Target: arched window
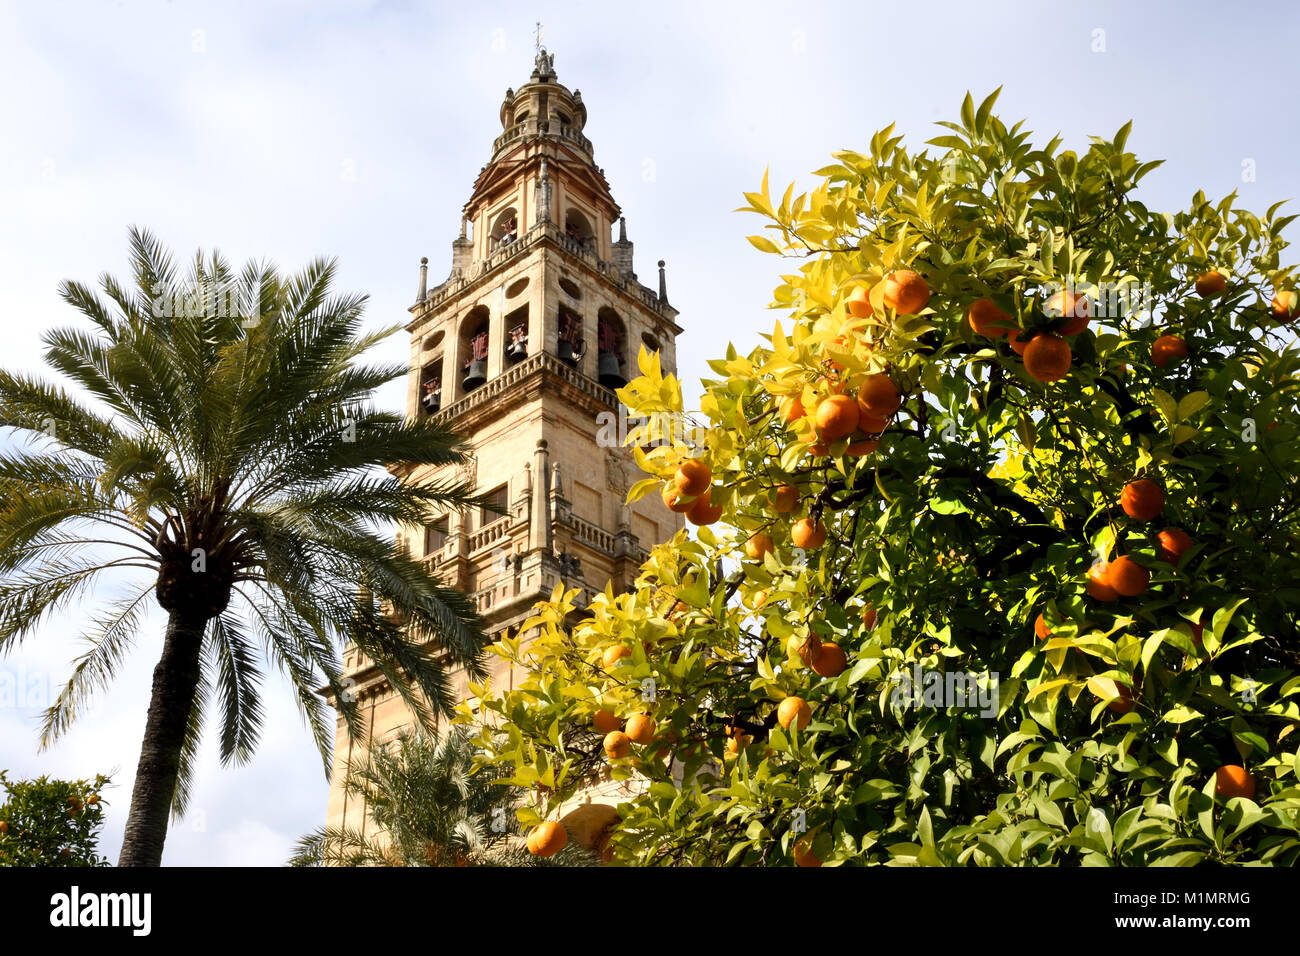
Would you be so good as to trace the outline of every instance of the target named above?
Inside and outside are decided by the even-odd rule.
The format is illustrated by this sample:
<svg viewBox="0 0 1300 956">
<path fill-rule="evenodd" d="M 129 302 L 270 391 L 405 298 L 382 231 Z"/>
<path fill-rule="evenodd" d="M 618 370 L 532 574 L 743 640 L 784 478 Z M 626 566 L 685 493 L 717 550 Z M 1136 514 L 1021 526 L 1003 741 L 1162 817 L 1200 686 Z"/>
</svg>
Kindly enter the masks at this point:
<svg viewBox="0 0 1300 956">
<path fill-rule="evenodd" d="M 489 233 L 489 251 L 492 252 L 518 239 L 518 217 L 514 207 L 504 210 L 496 216 L 494 223 Z"/>
<path fill-rule="evenodd" d="M 568 364 L 577 366 L 580 361 L 584 350 L 583 319 L 579 314 L 561 303 L 558 313 L 559 320 L 558 353 L 559 357 Z"/>
<path fill-rule="evenodd" d="M 565 218 L 565 233 L 568 238 L 584 248 L 589 249 L 594 247 L 594 234 L 591 226 L 585 215 L 577 209 L 568 209 Z"/>
<path fill-rule="evenodd" d="M 528 337 L 528 320 L 529 316 L 528 305 L 526 304 L 506 315 L 504 325 L 506 334 L 504 346 L 505 354 L 505 365 L 511 365 L 520 361 L 528 355 L 529 348 Z"/>
<path fill-rule="evenodd" d="M 626 363 L 627 341 L 625 325 L 615 310 L 607 306 L 598 310 L 597 323 L 598 357 L 598 378 L 601 384 L 611 388 L 620 388 L 628 382 L 625 375 Z"/>
<path fill-rule="evenodd" d="M 419 404 L 422 414 L 432 414 L 440 410 L 442 399 L 443 357 L 438 355 L 422 366 L 420 380 Z"/>
<path fill-rule="evenodd" d="M 468 313 L 462 322 L 459 340 L 459 351 L 462 386 L 465 392 L 469 392 L 485 383 L 487 370 L 489 327 L 487 306 L 477 306 Z"/>
</svg>

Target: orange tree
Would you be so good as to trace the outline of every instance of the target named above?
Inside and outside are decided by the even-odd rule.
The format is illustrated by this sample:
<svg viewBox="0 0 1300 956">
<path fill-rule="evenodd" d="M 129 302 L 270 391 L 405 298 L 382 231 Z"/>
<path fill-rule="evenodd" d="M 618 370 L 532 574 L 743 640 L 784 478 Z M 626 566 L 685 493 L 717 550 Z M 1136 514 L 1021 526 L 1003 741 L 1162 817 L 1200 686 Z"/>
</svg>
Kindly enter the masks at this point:
<svg viewBox="0 0 1300 956">
<path fill-rule="evenodd" d="M 813 191 L 772 200 L 765 181 L 745 207 L 768 221 L 753 245 L 793 263 L 773 295 L 780 318 L 763 346 L 713 361 L 694 428 L 651 444 L 645 428 L 628 436 L 646 473 L 630 497 L 659 492 L 700 527 L 654 550 L 635 589 L 578 607 L 576 594 L 558 592 L 531 623 L 537 636 L 493 648 L 525 671 L 512 690 L 479 686 L 462 713 L 506 730 L 482 735 L 488 758 L 537 795 L 519 814 L 526 824 L 555 815 L 575 792 L 609 775 L 630 785 L 609 845 L 622 862 L 649 864 L 1192 865 L 1203 862 L 1293 865 L 1300 861 L 1298 654 L 1300 519 L 1296 398 L 1300 356 L 1289 326 L 1300 312 L 1276 206 L 1262 217 L 1200 194 L 1177 216 L 1148 211 L 1134 191 L 1151 168 L 1124 149 L 1129 127 L 1075 155 L 996 118 L 993 95 L 915 153 L 889 127 L 872 137 L 869 153 L 838 152 Z M 679 384 L 643 352 L 640 377 L 619 393 L 633 414 L 653 421 L 683 412 Z"/>
<path fill-rule="evenodd" d="M 98 836 L 104 822 L 104 805 L 99 792 L 110 782 L 107 776 L 97 775 L 94 780 L 64 781 L 43 776 L 34 780 L 9 781 L 6 771 L 0 770 L 0 788 L 4 793 L 0 808 L 0 866 L 30 866 L 65 867 L 108 866 L 108 861 L 98 853 Z"/>
</svg>

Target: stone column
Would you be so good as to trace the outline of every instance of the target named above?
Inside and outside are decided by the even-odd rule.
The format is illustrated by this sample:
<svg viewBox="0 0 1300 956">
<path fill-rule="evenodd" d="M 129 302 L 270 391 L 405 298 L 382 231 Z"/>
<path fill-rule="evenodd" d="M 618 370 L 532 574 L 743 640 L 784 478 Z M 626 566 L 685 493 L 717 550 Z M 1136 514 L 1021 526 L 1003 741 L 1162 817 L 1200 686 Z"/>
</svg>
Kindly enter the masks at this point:
<svg viewBox="0 0 1300 956">
<path fill-rule="evenodd" d="M 549 458 L 546 439 L 539 439 L 536 446 L 534 466 L 532 470 L 534 483 L 532 491 L 532 512 L 530 526 L 529 551 L 551 552 L 552 540 L 550 506 L 550 473 Z"/>
</svg>

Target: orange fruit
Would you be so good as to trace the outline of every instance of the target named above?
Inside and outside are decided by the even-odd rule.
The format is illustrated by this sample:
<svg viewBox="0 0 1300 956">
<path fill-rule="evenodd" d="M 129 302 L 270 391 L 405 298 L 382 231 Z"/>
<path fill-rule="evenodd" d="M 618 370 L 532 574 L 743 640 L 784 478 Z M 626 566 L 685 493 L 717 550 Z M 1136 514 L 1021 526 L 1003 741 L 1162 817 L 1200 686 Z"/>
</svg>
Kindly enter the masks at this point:
<svg viewBox="0 0 1300 956">
<path fill-rule="evenodd" d="M 750 559 L 761 562 L 766 554 L 773 553 L 774 548 L 771 536 L 765 532 L 758 532 L 750 536 L 745 545 L 745 553 Z"/>
<path fill-rule="evenodd" d="M 816 411 L 816 425 L 824 441 L 833 441 L 851 434 L 858 426 L 860 415 L 857 402 L 850 396 L 838 394 L 829 396 L 818 405 Z"/>
<path fill-rule="evenodd" d="M 795 547 L 801 548 L 806 550 L 820 548 L 825 542 L 827 535 L 826 529 L 820 520 L 814 522 L 809 518 L 802 518 L 794 524 L 791 530 L 791 540 Z"/>
<path fill-rule="evenodd" d="M 1000 310 L 990 298 L 982 298 L 972 303 L 968 310 L 968 323 L 975 332 L 986 337 L 995 338 L 1008 334 L 1009 326 L 996 323 L 1010 323 L 1010 316 Z"/>
<path fill-rule="evenodd" d="M 865 411 L 870 419 L 886 419 L 893 415 L 901 405 L 902 401 L 897 388 L 889 376 L 882 373 L 873 373 L 867 375 L 859 389 L 858 396 L 860 411 Z"/>
<path fill-rule="evenodd" d="M 1146 590 L 1150 581 L 1150 572 L 1128 556 L 1121 556 L 1110 562 L 1107 571 L 1107 582 L 1118 594 L 1128 597 L 1134 597 Z"/>
<path fill-rule="evenodd" d="M 774 511 L 780 514 L 790 513 L 799 504 L 800 494 L 796 487 L 789 485 L 782 485 L 777 488 L 772 497 Z"/>
<path fill-rule="evenodd" d="M 98 804 L 100 799 L 98 794 L 92 794 L 86 801 L 87 805 L 94 806 Z"/>
<path fill-rule="evenodd" d="M 1183 555 L 1196 544 L 1186 532 L 1176 528 L 1167 528 L 1159 533 L 1158 538 L 1161 559 L 1175 565 L 1179 564 Z"/>
<path fill-rule="evenodd" d="M 865 285 L 854 286 L 846 301 L 847 310 L 853 316 L 859 318 L 871 317 L 874 311 L 869 299 L 870 287 Z"/>
<path fill-rule="evenodd" d="M 826 457 L 829 453 L 829 446 L 823 442 L 819 442 L 810 446 L 809 451 L 810 454 L 815 457 Z"/>
<path fill-rule="evenodd" d="M 1163 369 L 1172 360 L 1176 362 L 1189 355 L 1186 341 L 1178 336 L 1166 334 L 1157 338 L 1152 347 L 1152 362 L 1158 368 Z"/>
<path fill-rule="evenodd" d="M 1256 790 L 1255 781 L 1244 768 L 1238 765 L 1223 765 L 1215 771 L 1215 789 L 1216 795 L 1228 799 L 1234 797 L 1254 798 Z"/>
<path fill-rule="evenodd" d="M 1040 613 L 1035 620 L 1034 628 L 1036 636 L 1041 640 L 1048 640 L 1052 635 L 1051 628 L 1048 626 L 1042 613 Z"/>
<path fill-rule="evenodd" d="M 708 464 L 698 459 L 689 459 L 681 463 L 676 473 L 675 482 L 679 492 L 683 495 L 694 496 L 700 495 L 710 487 L 712 475 Z"/>
<path fill-rule="evenodd" d="M 1284 290 L 1277 293 L 1272 301 L 1270 313 L 1275 320 L 1283 323 L 1291 321 L 1300 316 L 1300 297 L 1295 290 Z"/>
<path fill-rule="evenodd" d="M 1065 290 L 1058 292 L 1049 299 L 1045 307 L 1046 314 L 1053 317 L 1064 317 L 1069 319 L 1059 330 L 1061 335 L 1072 336 L 1083 332 L 1088 326 L 1091 316 L 1091 304 L 1086 296 L 1080 296 Z"/>
<path fill-rule="evenodd" d="M 807 638 L 798 646 L 798 654 L 802 662 L 806 666 L 813 666 L 817 656 L 823 645 L 821 639 L 816 633 L 810 632 Z"/>
<path fill-rule="evenodd" d="M 1118 592 L 1108 583 L 1107 565 L 1097 561 L 1089 570 L 1086 588 L 1089 595 L 1098 601 L 1111 602 L 1118 600 Z"/>
<path fill-rule="evenodd" d="M 843 649 L 831 642 L 824 642 L 817 651 L 812 663 L 812 669 L 822 677 L 835 677 L 843 671 L 847 664 L 847 656 Z"/>
<path fill-rule="evenodd" d="M 711 504 L 711 493 L 706 492 L 699 495 L 691 505 L 686 514 L 687 520 L 698 526 L 706 526 L 715 522 L 722 516 L 722 506 Z"/>
<path fill-rule="evenodd" d="M 851 442 L 845 449 L 845 454 L 852 457 L 859 457 L 874 453 L 878 448 L 880 443 L 878 439 L 870 438 L 860 432 L 856 432 Z"/>
<path fill-rule="evenodd" d="M 620 721 L 618 717 L 611 712 L 603 709 L 599 709 L 594 713 L 592 724 L 594 730 L 598 733 L 605 735 L 620 728 Z"/>
<path fill-rule="evenodd" d="M 628 755 L 631 747 L 631 738 L 621 731 L 615 730 L 606 735 L 603 742 L 603 748 L 607 756 L 611 759 L 619 759 Z"/>
<path fill-rule="evenodd" d="M 616 665 L 619 660 L 632 655 L 631 649 L 623 645 L 613 645 L 605 650 L 602 657 L 603 666 L 607 669 Z"/>
<path fill-rule="evenodd" d="M 527 842 L 529 852 L 535 855 L 543 857 L 549 857 L 553 856 L 566 846 L 568 841 L 568 833 L 560 823 L 552 821 L 548 821 L 539 825 L 530 832 Z"/>
<path fill-rule="evenodd" d="M 885 306 L 900 315 L 910 315 L 918 313 L 925 308 L 931 295 L 931 290 L 923 277 L 913 270 L 901 270 L 890 274 L 884 281 L 883 301 Z"/>
<path fill-rule="evenodd" d="M 1126 484 L 1121 494 L 1121 506 L 1128 516 L 1139 521 L 1150 521 L 1160 514 L 1165 504 L 1165 494 L 1158 484 L 1148 479 L 1139 479 Z"/>
<path fill-rule="evenodd" d="M 665 485 L 662 494 L 664 504 L 671 512 L 684 514 L 690 510 L 693 500 L 689 499 L 683 499 L 674 482 L 670 482 Z"/>
<path fill-rule="evenodd" d="M 1226 278 L 1216 270 L 1210 270 L 1198 276 L 1195 281 L 1195 290 L 1197 294 L 1204 298 L 1216 296 L 1226 290 Z"/>
<path fill-rule="evenodd" d="M 0 835 L 7 834 L 9 827 L 8 821 L 0 821 Z"/>
<path fill-rule="evenodd" d="M 813 840 L 809 836 L 802 836 L 793 846 L 793 857 L 797 867 L 822 867 L 822 862 L 814 853 L 812 847 Z"/>
<path fill-rule="evenodd" d="M 1063 338 L 1048 333 L 1037 336 L 1029 342 L 1023 353 L 1024 365 L 1027 373 L 1037 381 L 1048 382 L 1056 381 L 1064 377 L 1069 373 L 1071 360 L 1071 349 Z"/>
<path fill-rule="evenodd" d="M 1123 682 L 1115 681 L 1115 688 L 1118 692 L 1118 696 L 1107 704 L 1107 709 L 1120 714 L 1126 714 L 1132 711 L 1136 706 L 1129 686 Z"/>
<path fill-rule="evenodd" d="M 778 408 L 781 419 L 785 424 L 790 424 L 804 417 L 805 413 L 802 402 L 801 397 L 796 395 L 781 399 L 778 403 Z"/>
<path fill-rule="evenodd" d="M 1024 355 L 1034 336 L 1022 339 L 1021 336 L 1025 334 L 1023 330 L 1021 330 L 1008 337 L 1008 342 L 1013 351 L 1020 356 Z"/>
<path fill-rule="evenodd" d="M 646 744 L 653 740 L 656 726 L 655 721 L 646 714 L 634 714 L 628 718 L 624 732 L 631 741 L 640 744 Z"/>
<path fill-rule="evenodd" d="M 869 603 L 862 608 L 862 617 L 865 627 L 869 630 L 874 628 L 878 617 L 878 613 L 873 604 Z"/>
<path fill-rule="evenodd" d="M 789 729 L 791 723 L 796 723 L 798 730 L 804 730 L 811 720 L 811 708 L 803 698 L 794 696 L 783 699 L 778 707 L 777 714 L 778 722 L 783 729 Z"/>
</svg>

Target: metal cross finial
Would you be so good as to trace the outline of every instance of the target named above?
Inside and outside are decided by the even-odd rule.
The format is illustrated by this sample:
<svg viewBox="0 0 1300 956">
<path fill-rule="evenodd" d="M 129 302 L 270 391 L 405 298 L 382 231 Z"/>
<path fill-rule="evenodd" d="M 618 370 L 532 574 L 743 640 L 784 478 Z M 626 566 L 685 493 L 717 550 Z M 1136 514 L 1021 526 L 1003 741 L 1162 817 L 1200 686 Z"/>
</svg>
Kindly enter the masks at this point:
<svg viewBox="0 0 1300 956">
<path fill-rule="evenodd" d="M 544 26 L 540 21 L 535 23 L 535 54 L 540 54 L 542 48 L 541 45 L 544 32 Z"/>
</svg>

